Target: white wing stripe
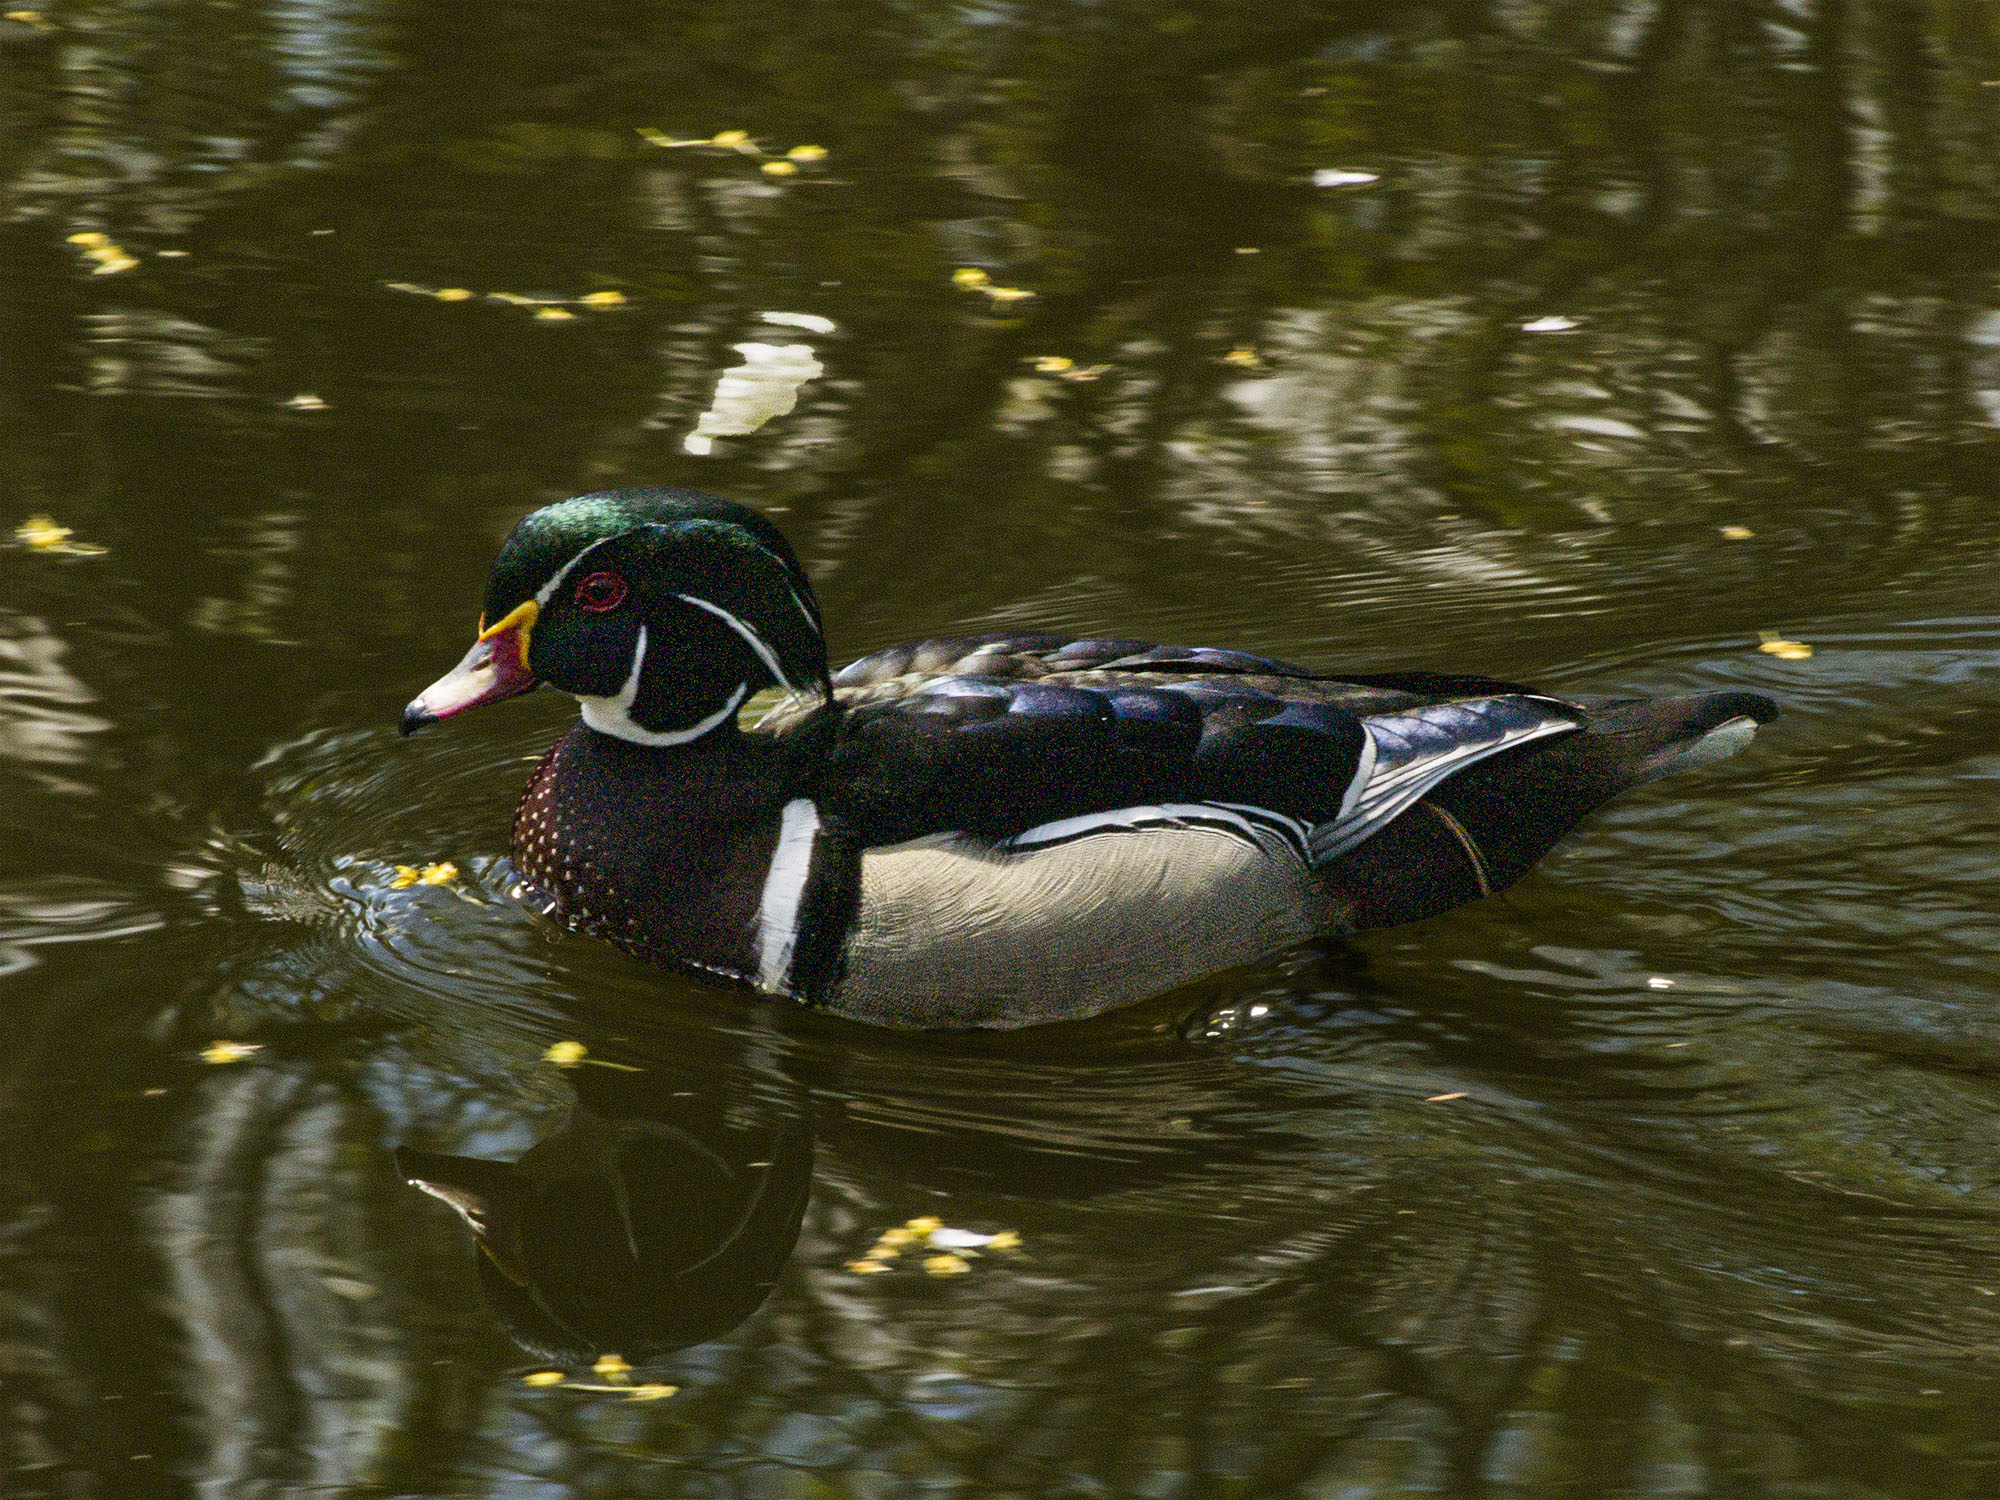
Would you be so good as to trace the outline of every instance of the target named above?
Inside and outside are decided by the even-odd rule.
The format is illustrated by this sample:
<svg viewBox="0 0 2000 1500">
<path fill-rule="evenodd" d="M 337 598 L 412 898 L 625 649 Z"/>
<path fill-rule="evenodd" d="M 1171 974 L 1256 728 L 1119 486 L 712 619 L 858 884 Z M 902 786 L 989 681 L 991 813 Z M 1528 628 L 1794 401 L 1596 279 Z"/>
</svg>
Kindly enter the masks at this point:
<svg viewBox="0 0 2000 1500">
<path fill-rule="evenodd" d="M 1303 853 L 1310 835 L 1310 826 L 1301 820 L 1260 806 L 1219 801 L 1203 805 L 1239 812 L 1255 821 L 1277 824 L 1281 831 L 1289 833 Z"/>
<path fill-rule="evenodd" d="M 1311 849 L 1314 861 L 1323 863 L 1345 853 L 1382 828 L 1442 781 L 1478 761 L 1539 739 L 1576 730 L 1579 726 L 1571 720 L 1551 718 L 1517 728 L 1507 729 L 1492 738 L 1459 743 L 1446 750 L 1426 755 L 1419 750 L 1408 760 L 1372 775 L 1364 784 L 1351 785 L 1340 815 L 1314 830 Z M 1364 718 L 1363 727 L 1369 739 L 1361 760 L 1365 769 L 1376 770 L 1385 758 L 1376 742 L 1377 724 Z"/>
<path fill-rule="evenodd" d="M 1281 837 L 1303 857 L 1307 832 L 1303 824 L 1282 814 L 1245 804 L 1197 803 L 1130 806 L 1056 820 L 1032 827 L 1006 841 L 1004 847 L 1023 851 L 1091 834 L 1167 826 L 1196 827 L 1229 833 L 1261 848 L 1269 847 L 1259 830 Z"/>
<path fill-rule="evenodd" d="M 1350 816 L 1374 773 L 1378 753 L 1374 735 L 1367 732 L 1367 723 L 1363 720 L 1364 738 L 1358 754 L 1356 770 L 1345 792 L 1335 822 L 1343 821 Z"/>
</svg>

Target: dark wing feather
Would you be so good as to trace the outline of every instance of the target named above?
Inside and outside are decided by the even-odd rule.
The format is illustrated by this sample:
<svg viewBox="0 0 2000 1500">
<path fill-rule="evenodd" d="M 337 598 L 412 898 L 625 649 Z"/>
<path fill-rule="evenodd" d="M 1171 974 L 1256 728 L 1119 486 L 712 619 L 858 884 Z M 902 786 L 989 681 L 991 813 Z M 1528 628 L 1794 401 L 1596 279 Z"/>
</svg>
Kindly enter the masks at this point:
<svg viewBox="0 0 2000 1500">
<path fill-rule="evenodd" d="M 911 695 L 850 708 L 841 718 L 821 802 L 868 847 L 958 830 L 997 843 L 1049 823 L 1129 807 L 1218 802 L 1263 808 L 1306 827 L 1335 812 L 1358 763 L 1366 737 L 1355 715 L 1327 705 L 1292 705 L 1266 692 L 1216 690 L 1212 685 L 1093 687 L 981 677 L 947 677 Z"/>
<path fill-rule="evenodd" d="M 876 847 L 951 831 L 1000 843 L 1048 825 L 1124 809 L 1200 805 L 1270 816 L 1295 830 L 1301 854 L 1322 862 L 1336 857 L 1387 824 L 1446 777 L 1497 752 L 1575 727 L 1574 710 L 1522 687 L 1489 679 L 1413 673 L 1335 677 L 1240 652 L 1095 638 L 1007 634 L 940 639 L 892 647 L 856 662 L 833 677 L 841 713 L 819 801 L 861 847 Z M 766 725 L 782 731 L 800 724 L 802 715 L 782 709 Z"/>
</svg>

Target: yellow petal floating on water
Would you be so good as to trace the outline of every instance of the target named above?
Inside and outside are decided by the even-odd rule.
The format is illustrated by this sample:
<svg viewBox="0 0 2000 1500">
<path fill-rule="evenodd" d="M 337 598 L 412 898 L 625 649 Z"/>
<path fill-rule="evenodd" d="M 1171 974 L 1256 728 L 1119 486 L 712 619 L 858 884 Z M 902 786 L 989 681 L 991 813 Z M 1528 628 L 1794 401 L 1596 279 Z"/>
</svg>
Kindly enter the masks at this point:
<svg viewBox="0 0 2000 1500">
<path fill-rule="evenodd" d="M 775 177 L 782 177 L 796 175 L 799 170 L 798 166 L 792 161 L 780 159 L 763 162 L 760 170 L 767 175 Z"/>
<path fill-rule="evenodd" d="M 31 516 L 15 529 L 14 536 L 19 543 L 35 551 L 56 555 L 87 556 L 102 555 L 107 549 L 98 545 L 72 541 L 72 529 L 59 524 L 51 517 L 44 515 Z"/>
<path fill-rule="evenodd" d="M 947 1227 L 938 1216 L 921 1216 L 884 1231 L 864 1256 L 845 1263 L 846 1269 L 854 1274 L 877 1274 L 887 1271 L 906 1247 L 922 1245 L 931 1252 L 921 1262 L 928 1275 L 955 1275 L 971 1270 L 970 1260 L 986 1249 L 1006 1251 L 1019 1249 L 1022 1242 L 1018 1231 L 1006 1230 L 993 1234 Z"/>
<path fill-rule="evenodd" d="M 751 144 L 748 132 L 740 129 L 731 129 L 719 132 L 710 138 L 710 144 L 719 147 L 735 149 L 741 149 Z"/>
<path fill-rule="evenodd" d="M 988 273 L 982 269 L 974 267 L 961 267 L 952 273 L 952 282 L 963 288 L 977 288 L 985 286 L 990 279 Z"/>
<path fill-rule="evenodd" d="M 565 1374 L 558 1370 L 540 1370 L 527 1373 L 522 1377 L 525 1384 L 534 1387 L 546 1387 L 562 1384 L 566 1378 Z"/>
<path fill-rule="evenodd" d="M 579 299 L 583 305 L 593 307 L 612 307 L 625 305 L 627 299 L 623 293 L 616 290 L 605 290 L 588 293 Z"/>
<path fill-rule="evenodd" d="M 1751 539 L 1755 534 L 1751 528 L 1738 524 L 1720 526 L 1720 533 L 1724 538 L 1734 540 Z"/>
<path fill-rule="evenodd" d="M 36 515 L 17 526 L 15 533 L 16 539 L 29 547 L 39 549 L 52 549 L 58 547 L 72 535 L 71 528 L 59 525 L 53 518 L 45 515 Z"/>
<path fill-rule="evenodd" d="M 829 153 L 825 147 L 815 144 L 801 144 L 793 147 L 786 154 L 789 159 L 795 162 L 815 162 L 825 159 Z"/>
<path fill-rule="evenodd" d="M 418 877 L 418 883 L 431 886 L 448 885 L 456 882 L 459 878 L 459 871 L 456 865 L 450 862 L 440 862 L 425 865 Z"/>
<path fill-rule="evenodd" d="M 544 1053 L 544 1059 L 561 1067 L 575 1067 L 584 1060 L 588 1051 L 587 1047 L 579 1041 L 565 1040 L 551 1045 Z"/>
<path fill-rule="evenodd" d="M 669 148 L 681 144 L 661 130 L 650 127 L 636 127 L 636 133 L 649 144 L 663 148 Z"/>
<path fill-rule="evenodd" d="M 399 890 L 408 888 L 416 884 L 421 877 L 421 872 L 417 867 L 408 865 L 396 865 L 394 869 L 394 873 L 388 884 L 388 889 Z"/>
<path fill-rule="evenodd" d="M 1790 640 L 1773 638 L 1762 641 L 1758 647 L 1759 651 L 1787 661 L 1796 661 L 1808 659 L 1813 655 L 1814 649 L 1810 644 Z"/>
<path fill-rule="evenodd" d="M 1037 295 L 1033 291 L 1021 288 L 989 285 L 979 288 L 995 302 L 1004 303 L 1028 299 Z"/>
<path fill-rule="evenodd" d="M 301 393 L 283 403 L 288 409 L 303 411 L 318 411 L 327 409 L 328 403 L 316 394 L 310 393 Z"/>
<path fill-rule="evenodd" d="M 593 1372 L 605 1379 L 616 1384 L 625 1384 L 632 1367 L 617 1353 L 607 1353 L 600 1356 L 593 1365 Z"/>
<path fill-rule="evenodd" d="M 445 302 L 459 302 L 471 300 L 476 294 L 469 289 L 460 287 L 450 287 L 441 289 L 434 293 L 437 300 Z"/>
<path fill-rule="evenodd" d="M 216 1065 L 230 1064 L 241 1061 L 262 1049 L 262 1044 L 247 1043 L 227 1040 L 216 1040 L 199 1054 L 204 1062 Z"/>
<path fill-rule="evenodd" d="M 541 307 L 534 315 L 537 320 L 554 321 L 570 320 L 574 318 L 574 314 L 565 309 L 558 307 Z"/>
<path fill-rule="evenodd" d="M 139 266 L 139 261 L 104 233 L 95 231 L 81 231 L 67 236 L 67 242 L 81 248 L 85 256 L 94 261 L 93 275 L 116 274 Z"/>
<path fill-rule="evenodd" d="M 1033 360 L 1033 368 L 1040 373 L 1058 374 L 1070 371 L 1074 368 L 1074 361 L 1069 357 L 1059 356 L 1041 356 Z"/>
<path fill-rule="evenodd" d="M 669 1398 L 677 1394 L 679 1388 L 675 1385 L 654 1382 L 641 1384 L 633 1387 L 626 1396 L 627 1401 L 651 1401 Z"/>
</svg>

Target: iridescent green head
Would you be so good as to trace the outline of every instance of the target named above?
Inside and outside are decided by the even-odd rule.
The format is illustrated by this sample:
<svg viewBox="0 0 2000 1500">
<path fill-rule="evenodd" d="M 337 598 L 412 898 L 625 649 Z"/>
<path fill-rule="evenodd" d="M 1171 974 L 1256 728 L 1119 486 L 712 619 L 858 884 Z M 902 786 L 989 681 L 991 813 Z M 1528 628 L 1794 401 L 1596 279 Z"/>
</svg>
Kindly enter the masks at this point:
<svg viewBox="0 0 2000 1500">
<path fill-rule="evenodd" d="M 766 687 L 827 692 L 827 658 L 818 608 L 803 569 L 780 531 L 757 513 L 720 497 L 680 489 L 644 488 L 584 494 L 524 516 L 502 546 L 489 578 L 478 639 L 465 660 L 411 703 L 403 717 L 404 732 L 546 682 L 580 699 L 586 724 L 635 743 L 670 747 L 731 726 L 742 702 Z"/>
</svg>

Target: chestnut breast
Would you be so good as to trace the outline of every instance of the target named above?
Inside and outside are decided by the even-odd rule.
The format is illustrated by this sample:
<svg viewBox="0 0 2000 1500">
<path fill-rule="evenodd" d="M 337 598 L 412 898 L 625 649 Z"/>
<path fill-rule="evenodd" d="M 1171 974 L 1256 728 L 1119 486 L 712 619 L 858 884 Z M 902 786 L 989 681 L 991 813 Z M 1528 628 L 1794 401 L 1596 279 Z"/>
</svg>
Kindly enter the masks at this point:
<svg viewBox="0 0 2000 1500">
<path fill-rule="evenodd" d="M 512 858 L 530 899 L 567 928 L 609 941 L 640 957 L 686 964 L 748 981 L 757 975 L 757 917 L 760 896 L 775 846 L 782 798 L 774 760 L 759 744 L 739 737 L 665 749 L 635 745 L 578 725 L 541 760 L 516 811 Z"/>
</svg>

